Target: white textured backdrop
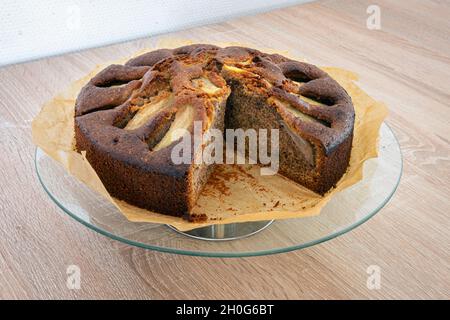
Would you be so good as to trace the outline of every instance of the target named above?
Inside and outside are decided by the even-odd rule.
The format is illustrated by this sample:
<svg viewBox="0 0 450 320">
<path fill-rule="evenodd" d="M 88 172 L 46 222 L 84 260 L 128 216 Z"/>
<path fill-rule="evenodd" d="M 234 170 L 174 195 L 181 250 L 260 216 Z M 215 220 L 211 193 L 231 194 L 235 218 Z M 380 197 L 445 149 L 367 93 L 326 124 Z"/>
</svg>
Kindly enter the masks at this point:
<svg viewBox="0 0 450 320">
<path fill-rule="evenodd" d="M 43 0 L 39 1 L 25 0 L 0 0 L 0 66 L 67 52 L 148 36 L 203 24 L 211 23 L 225 20 L 236 16 L 266 11 L 280 7 L 308 1 L 308 0 L 166 0 L 155 0 L 151 1 L 139 0 L 128 1 L 112 0 L 108 1 L 92 0 Z"/>
</svg>

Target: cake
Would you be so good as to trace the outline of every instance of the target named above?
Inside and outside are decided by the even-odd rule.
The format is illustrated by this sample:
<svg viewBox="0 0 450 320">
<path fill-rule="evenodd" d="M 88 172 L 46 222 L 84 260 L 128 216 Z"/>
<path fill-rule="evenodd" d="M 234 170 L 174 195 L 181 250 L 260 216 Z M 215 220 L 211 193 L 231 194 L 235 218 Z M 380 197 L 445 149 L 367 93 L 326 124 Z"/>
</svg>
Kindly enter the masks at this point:
<svg viewBox="0 0 450 320">
<path fill-rule="evenodd" d="M 192 148 L 191 163 L 174 164 L 171 160 L 171 151 L 182 137 L 175 134 L 183 127 L 192 134 L 194 121 L 201 121 L 202 132 L 212 129 L 273 129 L 279 129 L 279 174 L 321 195 L 334 187 L 348 167 L 353 139 L 354 111 L 351 99 L 344 89 L 326 73 L 314 65 L 292 60 L 278 54 L 267 54 L 253 49 L 235 46 L 223 48 L 211 45 L 196 44 L 173 49 L 162 49 L 146 53 L 130 60 L 123 65 L 110 65 L 91 79 L 80 91 L 75 104 L 75 138 L 77 151 L 86 151 L 86 157 L 111 195 L 136 206 L 167 215 L 180 216 L 192 221 L 205 220 L 205 216 L 195 215 L 192 211 L 197 199 L 214 168 L 214 164 L 198 163 L 195 159 L 198 148 Z"/>
</svg>

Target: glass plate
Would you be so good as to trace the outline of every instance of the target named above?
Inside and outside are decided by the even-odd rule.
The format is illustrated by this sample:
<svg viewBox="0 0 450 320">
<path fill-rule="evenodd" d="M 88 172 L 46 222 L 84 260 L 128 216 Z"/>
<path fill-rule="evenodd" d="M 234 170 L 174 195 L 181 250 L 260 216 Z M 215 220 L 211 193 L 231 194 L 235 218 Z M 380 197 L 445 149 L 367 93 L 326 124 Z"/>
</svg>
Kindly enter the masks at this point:
<svg viewBox="0 0 450 320">
<path fill-rule="evenodd" d="M 319 216 L 275 221 L 259 232 L 248 237 L 227 241 L 209 241 L 201 240 L 181 234 L 162 224 L 130 222 L 109 202 L 67 173 L 63 167 L 44 153 L 40 148 L 36 149 L 35 165 L 40 182 L 52 200 L 66 213 L 86 226 L 113 239 L 135 246 L 158 251 L 197 256 L 224 257 L 238 257 L 264 255 L 285 252 L 308 247 L 326 241 L 343 234 L 362 224 L 377 213 L 390 199 L 398 186 L 402 171 L 402 159 L 399 145 L 392 131 L 387 125 L 383 123 L 380 133 L 379 158 L 369 160 L 365 163 L 363 180 L 351 187 L 337 194 L 326 206 Z"/>
</svg>

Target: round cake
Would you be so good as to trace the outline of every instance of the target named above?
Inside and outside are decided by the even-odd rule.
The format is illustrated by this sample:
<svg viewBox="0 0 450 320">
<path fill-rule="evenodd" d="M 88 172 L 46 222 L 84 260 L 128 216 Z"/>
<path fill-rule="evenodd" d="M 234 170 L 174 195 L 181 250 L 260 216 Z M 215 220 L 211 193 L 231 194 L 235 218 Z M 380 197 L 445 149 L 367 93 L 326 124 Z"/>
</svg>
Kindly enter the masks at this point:
<svg viewBox="0 0 450 320">
<path fill-rule="evenodd" d="M 161 49 L 138 56 L 121 65 L 110 65 L 91 79 L 78 95 L 75 107 L 75 134 L 77 151 L 86 151 L 86 157 L 111 195 L 136 206 L 160 213 L 183 217 L 191 221 L 200 221 L 206 219 L 191 212 L 215 165 L 196 162 L 196 148 L 192 148 L 190 163 L 175 164 L 171 157 L 172 150 L 183 137 L 176 135 L 182 128 L 193 134 L 195 121 L 201 123 L 200 131 L 234 129 L 279 129 L 279 173 L 317 193 L 323 195 L 337 183 L 348 167 L 353 139 L 354 111 L 351 99 L 344 89 L 326 73 L 313 65 L 292 60 L 277 54 L 268 54 L 245 47 L 219 47 L 211 45 L 198 44 L 172 49 Z"/>
</svg>

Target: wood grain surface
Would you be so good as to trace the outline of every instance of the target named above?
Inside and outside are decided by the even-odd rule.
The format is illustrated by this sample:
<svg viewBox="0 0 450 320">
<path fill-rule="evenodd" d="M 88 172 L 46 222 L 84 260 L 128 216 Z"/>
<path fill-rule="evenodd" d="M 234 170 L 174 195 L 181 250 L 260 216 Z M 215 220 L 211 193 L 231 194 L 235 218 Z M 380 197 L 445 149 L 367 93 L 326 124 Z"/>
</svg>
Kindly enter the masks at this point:
<svg viewBox="0 0 450 320">
<path fill-rule="evenodd" d="M 273 298 L 277 299 L 314 298 L 340 299 L 376 298 L 450 298 L 450 109 L 450 1 L 399 1 L 377 0 L 381 10 L 381 30 L 368 30 L 366 26 L 367 8 L 373 1 L 342 0 L 338 1 L 319 1 L 255 16 L 241 18 L 224 23 L 187 30 L 170 35 L 201 42 L 218 41 L 235 41 L 289 51 L 316 64 L 342 67 L 355 71 L 360 75 L 360 85 L 374 97 L 387 103 L 390 108 L 390 115 L 387 121 L 399 139 L 404 159 L 404 174 L 396 194 L 382 211 L 362 226 L 339 238 L 304 250 L 264 257 L 223 259 L 191 257 L 160 253 L 132 247 L 109 239 L 86 228 L 65 214 L 51 201 L 38 182 L 34 167 L 34 147 L 31 140 L 30 123 L 43 103 L 74 80 L 83 76 L 97 64 L 113 60 L 152 45 L 156 40 L 167 36 L 154 37 L 8 67 L 0 69 L 0 240 L 0 298 L 101 298 L 135 299 L 198 298 Z M 81 290 L 69 290 L 66 286 L 66 267 L 73 264 L 81 268 Z M 367 267 L 377 264 L 381 269 L 381 289 L 372 291 L 366 287 Z"/>
</svg>

